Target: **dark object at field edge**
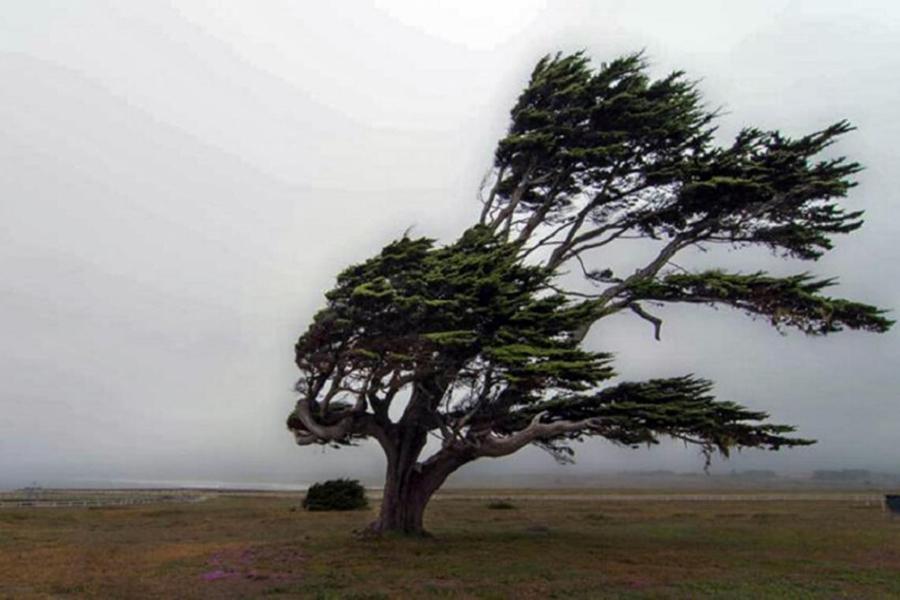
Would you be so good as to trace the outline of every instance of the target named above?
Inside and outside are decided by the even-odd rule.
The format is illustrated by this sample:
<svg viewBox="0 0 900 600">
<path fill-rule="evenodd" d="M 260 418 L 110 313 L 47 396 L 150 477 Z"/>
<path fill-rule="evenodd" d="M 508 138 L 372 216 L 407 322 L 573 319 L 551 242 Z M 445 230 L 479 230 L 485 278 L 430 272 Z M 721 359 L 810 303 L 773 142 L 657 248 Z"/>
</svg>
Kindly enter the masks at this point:
<svg viewBox="0 0 900 600">
<path fill-rule="evenodd" d="M 369 507 L 365 493 L 365 489 L 357 480 L 343 479 L 337 479 L 314 484 L 308 490 L 302 504 L 303 508 L 312 511 L 336 511 L 361 509 Z"/>
</svg>

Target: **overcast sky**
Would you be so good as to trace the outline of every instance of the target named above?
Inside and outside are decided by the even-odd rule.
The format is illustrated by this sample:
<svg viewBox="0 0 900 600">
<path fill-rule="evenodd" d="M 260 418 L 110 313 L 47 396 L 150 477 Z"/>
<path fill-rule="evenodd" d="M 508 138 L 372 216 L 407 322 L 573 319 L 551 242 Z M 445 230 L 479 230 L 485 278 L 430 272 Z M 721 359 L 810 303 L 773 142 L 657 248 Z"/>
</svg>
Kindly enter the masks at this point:
<svg viewBox="0 0 900 600">
<path fill-rule="evenodd" d="M 900 119 L 900 5 L 894 2 L 543 2 L 538 0 L 423 2 L 149 2 L 2 0 L 0 26 L 0 396 L 0 488 L 35 481 L 46 485 L 113 480 L 300 482 L 332 475 L 380 476 L 384 460 L 372 446 L 335 451 L 296 447 L 283 422 L 293 403 L 293 347 L 340 268 L 368 257 L 412 225 L 414 233 L 449 241 L 477 217 L 476 191 L 513 103 L 537 58 L 548 52 L 584 49 L 598 62 L 644 48 L 657 75 L 681 68 L 700 80 L 709 106 L 724 106 L 720 135 L 723 141 L 748 124 L 799 135 L 845 117 L 859 127 L 835 149 L 867 166 L 848 202 L 867 211 L 867 225 L 814 265 L 782 263 L 764 252 L 724 253 L 721 264 L 786 273 L 807 269 L 842 280 L 835 293 L 890 308 L 900 308 L 900 263 L 897 259 Z M 662 342 L 654 342 L 646 322 L 623 317 L 606 322 L 588 338 L 593 348 L 618 352 L 617 369 L 627 379 L 693 372 L 716 380 L 718 395 L 763 410 L 821 442 L 815 447 L 773 453 L 747 451 L 715 469 L 765 468 L 793 472 L 829 467 L 898 469 L 900 336 L 850 333 L 817 339 L 777 331 L 737 314 L 694 307 L 666 311 Z M 470 471 L 595 473 L 628 469 L 701 470 L 697 451 L 670 444 L 650 451 L 621 450 L 599 441 L 580 445 L 577 467 L 559 467 L 539 449 L 469 467 Z"/>
</svg>

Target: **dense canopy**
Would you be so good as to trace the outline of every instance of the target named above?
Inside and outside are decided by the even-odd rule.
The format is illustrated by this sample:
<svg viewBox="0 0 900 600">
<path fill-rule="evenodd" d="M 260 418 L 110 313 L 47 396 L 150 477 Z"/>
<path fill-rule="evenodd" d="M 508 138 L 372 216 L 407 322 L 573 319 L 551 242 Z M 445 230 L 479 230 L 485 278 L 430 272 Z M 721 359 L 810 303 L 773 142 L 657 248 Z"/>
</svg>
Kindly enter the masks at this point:
<svg viewBox="0 0 900 600">
<path fill-rule="evenodd" d="M 711 382 L 692 375 L 639 382 L 615 381 L 611 354 L 583 347 L 587 330 L 600 319 L 625 311 L 650 322 L 658 339 L 662 321 L 650 312 L 655 304 L 686 303 L 728 306 L 769 319 L 773 325 L 819 336 L 850 328 L 883 333 L 892 325 L 879 308 L 822 294 L 834 280 L 816 278 L 804 271 L 792 276 L 687 269 L 672 260 L 688 248 L 765 246 L 784 258 L 813 261 L 832 247 L 833 237 L 859 228 L 862 214 L 839 207 L 860 167 L 842 158 L 819 158 L 821 152 L 852 128 L 843 121 L 797 139 L 755 129 L 744 129 L 729 146 L 714 142 L 715 112 L 705 109 L 696 85 L 679 72 L 654 81 L 641 55 L 626 56 L 594 69 L 581 53 L 543 57 L 513 109 L 508 134 L 498 143 L 493 168 L 483 187 L 481 217 L 451 245 L 406 236 L 389 244 L 374 258 L 345 270 L 296 348 L 298 402 L 287 423 L 299 444 L 349 444 L 362 437 L 376 437 L 388 458 L 385 498 L 375 530 L 421 531 L 424 504 L 450 473 L 473 459 L 506 455 L 535 443 L 563 461 L 571 457 L 570 441 L 594 435 L 625 445 L 652 444 L 665 435 L 698 445 L 706 455 L 738 447 L 775 448 L 812 443 L 791 435 L 793 427 L 766 423 L 767 414 L 713 398 Z M 603 247 L 624 240 L 642 240 L 653 249 L 650 259 L 631 273 L 615 273 L 603 260 Z M 442 440 L 435 455 L 419 459 L 430 434 Z M 572 268 L 585 276 L 582 286 L 560 276 Z"/>
</svg>

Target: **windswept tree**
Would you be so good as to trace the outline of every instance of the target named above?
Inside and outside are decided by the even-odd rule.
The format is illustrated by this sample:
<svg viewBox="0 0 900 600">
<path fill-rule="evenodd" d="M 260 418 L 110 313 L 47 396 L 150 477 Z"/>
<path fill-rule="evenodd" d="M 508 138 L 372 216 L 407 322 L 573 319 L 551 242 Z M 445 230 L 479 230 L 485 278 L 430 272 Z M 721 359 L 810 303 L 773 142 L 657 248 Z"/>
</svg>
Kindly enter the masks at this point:
<svg viewBox="0 0 900 600">
<path fill-rule="evenodd" d="M 767 422 L 768 414 L 714 398 L 710 381 L 690 375 L 633 382 L 616 381 L 609 354 L 582 347 L 591 326 L 612 314 L 627 313 L 650 322 L 658 339 L 662 322 L 652 307 L 677 303 L 728 306 L 810 335 L 826 335 L 846 329 L 885 332 L 893 323 L 876 307 L 824 294 L 835 281 L 801 273 L 783 278 L 760 271 L 689 270 L 672 259 L 691 248 L 764 246 L 783 258 L 812 262 L 832 247 L 832 237 L 859 229 L 862 213 L 839 207 L 861 166 L 842 158 L 821 158 L 821 152 L 852 127 L 843 121 L 798 138 L 758 129 L 743 129 L 729 146 L 714 143 L 715 112 L 705 108 L 695 84 L 679 72 L 653 80 L 641 55 L 627 56 L 593 69 L 581 53 L 540 59 L 511 113 L 509 130 L 496 149 L 493 167 L 482 190 L 481 218 L 454 243 L 442 246 L 429 239 L 404 237 L 387 245 L 378 255 L 341 273 L 321 310 L 296 345 L 298 400 L 286 423 L 299 444 L 351 445 L 368 436 L 378 441 L 388 459 L 383 501 L 373 532 L 423 533 L 423 512 L 430 497 L 457 468 L 481 457 L 503 457 L 533 443 L 563 461 L 571 457 L 571 442 L 595 435 L 625 446 L 655 444 L 663 435 L 697 445 L 707 457 L 741 447 L 775 449 L 813 443 L 791 435 L 795 428 Z M 651 257 L 631 272 L 614 273 L 603 251 L 622 240 L 643 240 Z M 440 438 L 440 448 L 423 457 L 429 435 Z"/>
</svg>

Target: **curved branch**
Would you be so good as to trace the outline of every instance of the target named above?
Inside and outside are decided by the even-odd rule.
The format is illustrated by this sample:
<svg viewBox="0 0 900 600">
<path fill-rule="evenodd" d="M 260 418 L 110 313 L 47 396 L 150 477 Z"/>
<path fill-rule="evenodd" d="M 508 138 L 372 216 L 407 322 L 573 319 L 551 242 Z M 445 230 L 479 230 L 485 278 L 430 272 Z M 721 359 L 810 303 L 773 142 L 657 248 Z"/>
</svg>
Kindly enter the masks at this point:
<svg viewBox="0 0 900 600">
<path fill-rule="evenodd" d="M 304 397 L 298 400 L 295 409 L 295 413 L 308 433 L 300 434 L 305 437 L 308 435 L 314 436 L 319 441 L 325 442 L 342 440 L 348 436 L 351 430 L 353 423 L 353 413 L 343 418 L 336 423 L 331 425 L 323 425 L 319 423 L 311 413 L 309 399 Z"/>
<path fill-rule="evenodd" d="M 563 420 L 546 423 L 540 421 L 547 413 L 542 411 L 534 417 L 526 428 L 506 436 L 497 436 L 490 431 L 474 440 L 477 456 L 500 457 L 514 453 L 530 443 L 555 437 L 563 434 L 579 432 L 587 430 L 599 430 L 602 426 L 600 418 L 589 418 L 575 421 Z"/>
<path fill-rule="evenodd" d="M 304 432 L 298 429 L 291 429 L 291 431 L 294 436 L 296 443 L 301 446 L 315 444 L 320 442 L 320 440 L 316 435 L 309 433 Z"/>
<path fill-rule="evenodd" d="M 358 436 L 371 437 L 376 439 L 389 457 L 394 455 L 396 451 L 396 441 L 389 426 L 379 422 L 377 416 L 369 413 L 350 412 L 335 424 L 327 425 L 320 424 L 311 413 L 308 400 L 304 398 L 297 402 L 297 407 L 288 420 L 288 428 L 294 436 L 297 444 L 302 446 L 332 442 L 346 442 L 350 436 Z"/>
<path fill-rule="evenodd" d="M 630 303 L 628 306 L 632 311 L 643 319 L 654 325 L 654 337 L 658 342 L 661 338 L 660 333 L 662 324 L 662 320 L 645 311 L 639 303 Z"/>
</svg>

